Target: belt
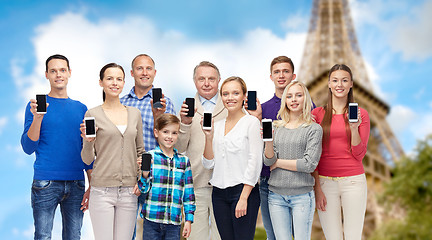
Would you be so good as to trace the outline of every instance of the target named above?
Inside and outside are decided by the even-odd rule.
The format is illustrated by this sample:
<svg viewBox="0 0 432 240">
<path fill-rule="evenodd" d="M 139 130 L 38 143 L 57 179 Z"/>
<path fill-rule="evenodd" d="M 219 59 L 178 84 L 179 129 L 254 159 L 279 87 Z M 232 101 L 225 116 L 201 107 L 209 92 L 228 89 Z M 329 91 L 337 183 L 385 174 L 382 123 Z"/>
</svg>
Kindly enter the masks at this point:
<svg viewBox="0 0 432 240">
<path fill-rule="evenodd" d="M 319 177 L 329 179 L 335 181 L 337 181 L 342 180 L 348 178 L 346 177 L 332 177 L 319 175 Z"/>
</svg>

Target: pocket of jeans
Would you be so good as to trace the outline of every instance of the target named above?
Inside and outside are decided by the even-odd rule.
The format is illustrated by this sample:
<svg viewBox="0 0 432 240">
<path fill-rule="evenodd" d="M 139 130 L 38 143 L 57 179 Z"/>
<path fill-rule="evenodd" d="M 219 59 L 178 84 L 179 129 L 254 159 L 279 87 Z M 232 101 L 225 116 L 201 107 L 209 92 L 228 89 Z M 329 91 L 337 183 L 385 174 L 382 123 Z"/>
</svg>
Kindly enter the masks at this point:
<svg viewBox="0 0 432 240">
<path fill-rule="evenodd" d="M 85 180 L 79 180 L 75 181 L 78 188 L 78 189 L 85 190 Z"/>
<path fill-rule="evenodd" d="M 33 180 L 32 187 L 34 189 L 39 190 L 48 188 L 51 184 L 51 181 L 49 180 Z"/>
</svg>

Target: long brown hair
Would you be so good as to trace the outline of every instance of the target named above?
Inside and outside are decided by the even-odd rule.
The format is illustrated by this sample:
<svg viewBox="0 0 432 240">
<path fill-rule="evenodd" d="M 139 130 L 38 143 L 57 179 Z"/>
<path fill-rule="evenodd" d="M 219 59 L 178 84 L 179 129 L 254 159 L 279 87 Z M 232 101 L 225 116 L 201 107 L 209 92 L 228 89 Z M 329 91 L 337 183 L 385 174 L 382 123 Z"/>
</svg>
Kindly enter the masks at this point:
<svg viewBox="0 0 432 240">
<path fill-rule="evenodd" d="M 330 87 L 328 90 L 328 96 L 326 105 L 324 107 L 325 113 L 321 125 L 323 129 L 323 145 L 328 146 L 330 138 L 330 131 L 332 120 L 333 112 L 332 93 Z M 341 64 L 336 64 L 329 70 L 329 82 L 332 73 L 338 70 L 342 70 L 348 72 L 352 82 L 353 80 L 352 71 L 347 65 Z M 347 134 L 349 147 L 351 145 L 351 133 L 348 120 L 345 114 L 343 116 L 344 118 L 346 134 Z M 353 89 L 352 87 L 348 93 L 347 101 L 343 112 L 345 113 L 348 111 L 349 103 L 354 102 Z"/>
</svg>

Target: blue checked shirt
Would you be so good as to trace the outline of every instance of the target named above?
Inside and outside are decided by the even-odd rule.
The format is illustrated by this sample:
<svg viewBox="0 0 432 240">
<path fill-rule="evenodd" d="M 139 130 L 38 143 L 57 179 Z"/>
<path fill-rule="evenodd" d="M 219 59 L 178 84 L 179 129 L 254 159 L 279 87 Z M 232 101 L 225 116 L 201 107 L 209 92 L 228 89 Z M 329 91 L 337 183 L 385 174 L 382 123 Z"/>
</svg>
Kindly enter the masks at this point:
<svg viewBox="0 0 432 240">
<path fill-rule="evenodd" d="M 153 129 L 154 127 L 154 122 L 152 110 L 152 106 L 150 105 L 150 101 L 152 98 L 152 91 L 153 87 L 143 98 L 139 99 L 136 95 L 134 91 L 136 87 L 133 87 L 128 94 L 122 97 L 120 101 L 123 105 L 135 107 L 139 109 L 141 113 L 143 124 L 143 133 L 144 145 L 146 152 L 153 149 L 158 145 L 154 137 Z M 165 96 L 167 106 L 166 107 L 166 113 L 170 113 L 175 115 L 174 106 L 172 102 L 169 98 Z"/>
<path fill-rule="evenodd" d="M 182 216 L 182 205 L 183 205 L 185 216 L 185 221 L 189 221 L 193 222 L 195 209 L 196 209 L 191 166 L 189 160 L 186 156 L 181 154 L 175 149 L 173 159 L 166 156 L 158 146 L 154 150 L 148 151 L 154 158 L 148 179 L 141 177 L 138 183 L 139 188 L 142 193 L 148 193 L 143 207 L 141 213 L 141 217 L 154 222 L 158 223 L 180 225 Z"/>
</svg>

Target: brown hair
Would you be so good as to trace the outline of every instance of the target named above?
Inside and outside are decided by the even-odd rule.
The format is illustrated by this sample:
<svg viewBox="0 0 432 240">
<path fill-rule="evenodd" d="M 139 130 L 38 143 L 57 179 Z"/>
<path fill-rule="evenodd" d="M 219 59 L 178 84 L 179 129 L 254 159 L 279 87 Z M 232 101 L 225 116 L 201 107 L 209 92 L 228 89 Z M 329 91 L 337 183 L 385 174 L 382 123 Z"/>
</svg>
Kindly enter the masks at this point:
<svg viewBox="0 0 432 240">
<path fill-rule="evenodd" d="M 154 123 L 154 126 L 156 130 L 160 130 L 164 128 L 166 126 L 172 124 L 176 124 L 180 125 L 180 121 L 178 117 L 172 114 L 166 113 L 165 113 L 157 117 L 157 118 Z"/>
<path fill-rule="evenodd" d="M 243 94 L 246 94 L 247 92 L 247 88 L 246 84 L 242 78 L 234 76 L 230 77 L 226 79 L 225 79 L 220 88 L 220 93 L 222 96 L 222 91 L 223 87 L 226 83 L 234 81 L 238 82 L 241 86 Z"/>
<path fill-rule="evenodd" d="M 279 56 L 275 58 L 274 58 L 271 63 L 270 68 L 270 73 L 272 73 L 272 68 L 275 64 L 282 63 L 289 63 L 292 68 L 292 72 L 294 73 L 294 65 L 291 59 L 285 56 Z"/>
<path fill-rule="evenodd" d="M 329 87 L 328 94 L 327 103 L 323 108 L 325 112 L 321 125 L 323 129 L 323 145 L 328 146 L 330 138 L 330 131 L 332 120 L 333 112 L 332 93 Z M 329 82 L 332 73 L 338 70 L 340 70 L 348 72 L 350 76 L 350 80 L 353 81 L 351 69 L 347 65 L 341 64 L 336 64 L 329 70 Z M 348 93 L 347 100 L 346 104 L 344 108 L 344 113 L 348 111 L 349 103 L 354 102 L 353 89 L 352 87 Z M 351 133 L 347 117 L 344 114 L 344 118 L 346 133 L 348 137 L 348 143 L 351 147 Z"/>
<path fill-rule="evenodd" d="M 193 73 L 193 78 L 195 81 L 196 72 L 199 67 L 209 67 L 214 68 L 217 72 L 219 78 L 220 80 L 220 74 L 219 70 L 216 65 L 215 65 L 212 63 L 208 61 L 204 61 L 200 62 L 197 66 L 195 66 Z"/>
</svg>

